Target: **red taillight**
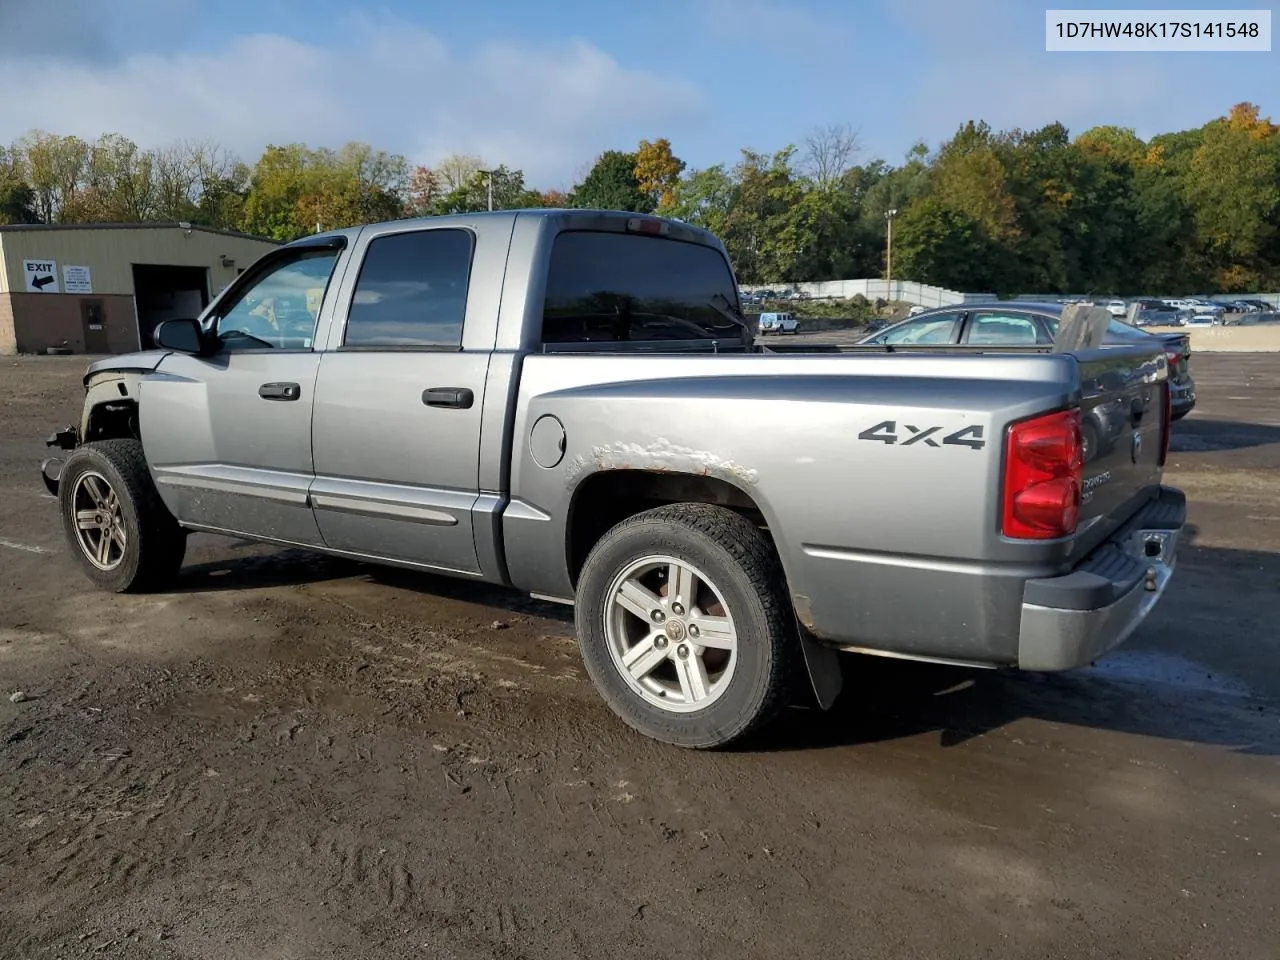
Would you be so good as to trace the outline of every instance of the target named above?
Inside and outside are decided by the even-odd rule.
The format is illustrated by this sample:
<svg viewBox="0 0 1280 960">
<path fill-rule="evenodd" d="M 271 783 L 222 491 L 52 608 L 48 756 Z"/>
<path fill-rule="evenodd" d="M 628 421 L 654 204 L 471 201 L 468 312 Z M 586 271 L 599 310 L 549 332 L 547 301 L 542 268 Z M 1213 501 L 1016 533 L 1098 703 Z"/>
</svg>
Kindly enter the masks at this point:
<svg viewBox="0 0 1280 960">
<path fill-rule="evenodd" d="M 1174 350 L 1166 351 L 1167 362 L 1171 368 L 1176 368 L 1181 361 L 1182 357 L 1180 351 Z"/>
<path fill-rule="evenodd" d="M 1166 379 L 1163 384 L 1163 417 L 1161 425 L 1161 446 L 1159 460 L 1159 465 L 1164 466 L 1170 446 L 1172 415 L 1171 403 L 1172 385 L 1170 381 Z"/>
<path fill-rule="evenodd" d="M 1082 488 L 1083 449 L 1079 410 L 1068 410 L 1010 425 L 1006 436 L 1002 514 L 1002 532 L 1008 538 L 1040 540 L 1060 538 L 1074 533 L 1078 522 Z"/>
</svg>

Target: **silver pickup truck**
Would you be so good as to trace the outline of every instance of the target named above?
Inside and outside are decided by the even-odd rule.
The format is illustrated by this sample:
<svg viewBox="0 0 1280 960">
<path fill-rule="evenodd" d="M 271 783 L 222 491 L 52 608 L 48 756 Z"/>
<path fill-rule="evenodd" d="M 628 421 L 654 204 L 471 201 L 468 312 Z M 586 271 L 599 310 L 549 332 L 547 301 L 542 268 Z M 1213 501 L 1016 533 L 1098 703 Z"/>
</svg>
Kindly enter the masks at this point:
<svg viewBox="0 0 1280 960">
<path fill-rule="evenodd" d="M 90 581 L 110 591 L 161 589 L 179 572 L 188 531 L 208 531 L 500 584 L 574 606 L 582 658 L 601 695 L 623 720 L 656 739 L 691 747 L 721 746 L 746 735 L 808 687 L 824 707 L 841 689 L 837 650 L 987 667 L 1058 670 L 1088 663 L 1126 638 L 1157 602 L 1172 572 L 1186 498 L 1161 483 L 1170 427 L 1167 357 L 1159 344 L 1071 348 L 1063 338 L 1088 326 L 1064 321 L 1055 344 L 1023 347 L 878 345 L 778 352 L 755 341 L 722 243 L 683 223 L 613 212 L 536 210 L 401 221 L 315 235 L 271 251 L 220 294 L 199 319 L 163 322 L 152 333 L 157 349 L 96 362 L 87 370 L 83 419 L 48 440 L 71 453 L 44 464 L 45 481 L 58 493 L 67 542 Z M 1105 440 L 1082 452 L 1081 419 L 1108 423 Z"/>
</svg>

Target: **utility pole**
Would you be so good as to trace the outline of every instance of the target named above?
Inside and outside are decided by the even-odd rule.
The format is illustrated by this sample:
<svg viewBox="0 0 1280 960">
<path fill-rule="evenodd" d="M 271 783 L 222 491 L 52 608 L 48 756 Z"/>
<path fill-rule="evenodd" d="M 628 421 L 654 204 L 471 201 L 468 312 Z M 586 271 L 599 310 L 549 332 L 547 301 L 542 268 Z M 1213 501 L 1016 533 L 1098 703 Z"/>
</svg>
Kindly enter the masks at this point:
<svg viewBox="0 0 1280 960">
<path fill-rule="evenodd" d="M 489 212 L 493 212 L 493 170 L 484 170 L 479 171 L 487 176 L 487 194 L 488 208 Z"/>
<path fill-rule="evenodd" d="M 887 246 L 886 269 L 886 280 L 887 284 L 891 289 L 892 279 L 892 223 L 898 212 L 897 208 L 892 208 L 886 211 L 885 216 L 887 224 Z M 890 288 L 886 292 L 886 299 L 891 299 L 892 292 Z"/>
</svg>

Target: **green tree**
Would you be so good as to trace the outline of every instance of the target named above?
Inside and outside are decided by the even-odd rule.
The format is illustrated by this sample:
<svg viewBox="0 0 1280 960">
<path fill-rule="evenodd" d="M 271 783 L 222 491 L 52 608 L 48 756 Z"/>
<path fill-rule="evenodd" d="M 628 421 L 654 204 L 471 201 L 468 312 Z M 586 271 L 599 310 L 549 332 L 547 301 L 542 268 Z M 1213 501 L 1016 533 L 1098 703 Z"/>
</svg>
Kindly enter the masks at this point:
<svg viewBox="0 0 1280 960">
<path fill-rule="evenodd" d="M 988 236 L 1004 241 L 1014 241 L 1019 234 L 1016 206 L 1008 188 L 1006 171 L 996 151 L 996 145 L 987 124 L 970 121 L 948 142 L 941 148 L 935 161 L 932 180 L 934 196 L 952 209 L 962 212 L 982 224 Z"/>
<path fill-rule="evenodd" d="M 63 205 L 60 219 L 76 222 L 112 222 L 127 223 L 147 221 L 155 217 L 154 174 L 154 155 L 141 150 L 132 140 L 120 134 L 105 134 L 90 147 L 82 185 Z"/>
<path fill-rule="evenodd" d="M 378 151 L 363 143 L 349 143 L 340 150 L 312 149 L 302 144 L 268 147 L 251 172 L 248 194 L 244 202 L 243 227 L 249 232 L 282 240 L 293 239 L 321 229 L 332 229 L 397 218 L 404 214 L 408 181 L 407 163 L 404 158 Z"/>
<path fill-rule="evenodd" d="M 830 278 L 830 274 L 844 266 L 837 259 L 842 231 L 848 220 L 848 211 L 839 192 L 818 190 L 810 179 L 798 173 L 795 167 L 796 148 L 789 146 L 769 156 L 745 150 L 733 174 L 735 185 L 732 203 L 723 221 L 723 239 L 744 282 L 787 282 Z"/>
<path fill-rule="evenodd" d="M 89 145 L 79 138 L 57 135 L 35 130 L 18 142 L 16 149 L 21 161 L 25 179 L 34 192 L 36 213 L 41 223 L 51 224 L 60 221 L 64 204 L 73 204 L 89 164 Z"/>
<path fill-rule="evenodd" d="M 39 222 L 35 209 L 35 192 L 25 179 L 20 161 L 13 151 L 0 146 L 0 224 L 29 224 Z"/>
<path fill-rule="evenodd" d="M 618 210 L 645 213 L 651 213 L 655 208 L 653 201 L 641 188 L 636 176 L 637 154 L 611 150 L 601 154 L 583 181 L 574 187 L 569 196 L 571 206 L 579 208 Z"/>
<path fill-rule="evenodd" d="M 493 210 L 523 209 L 542 206 L 542 195 L 525 187 L 523 171 L 509 169 L 502 164 L 490 171 L 476 171 L 470 180 L 440 198 L 433 208 L 433 212 L 439 214 L 450 214 L 485 211 L 489 209 L 490 176 L 492 178 Z"/>
<path fill-rule="evenodd" d="M 851 217 L 844 242 L 851 277 L 877 277 L 882 275 L 886 261 L 886 213 L 893 208 L 903 212 L 915 199 L 926 195 L 931 188 L 932 170 L 928 148 L 922 143 L 914 144 L 900 166 L 894 167 L 878 160 L 850 168 L 841 178 L 841 188 L 848 198 Z"/>
<path fill-rule="evenodd" d="M 305 223 L 300 219 L 300 202 L 314 192 L 318 181 L 311 152 L 302 143 L 282 146 L 268 145 L 253 168 L 247 197 L 245 201 L 243 226 L 247 232 L 284 241 L 295 239 L 310 232 L 319 225 L 316 221 Z"/>
<path fill-rule="evenodd" d="M 1237 104 L 1228 116 L 1205 125 L 1202 144 L 1193 153 L 1185 181 L 1185 190 L 1200 247 L 1216 289 L 1230 291 L 1256 289 L 1280 281 L 1280 151 L 1280 130 L 1266 118 L 1260 118 L 1254 104 Z"/>
<path fill-rule="evenodd" d="M 972 214 L 952 208 L 937 197 L 914 201 L 899 218 L 894 239 L 895 273 L 916 281 L 964 291 L 999 289 L 997 271 L 994 266 L 1000 248 L 986 233 L 985 225 Z"/>
<path fill-rule="evenodd" d="M 681 178 L 674 188 L 671 206 L 665 212 L 670 216 L 707 230 L 719 236 L 724 233 L 725 223 L 734 203 L 736 188 L 734 181 L 723 165 L 716 165 L 705 169 L 690 172 Z"/>
</svg>

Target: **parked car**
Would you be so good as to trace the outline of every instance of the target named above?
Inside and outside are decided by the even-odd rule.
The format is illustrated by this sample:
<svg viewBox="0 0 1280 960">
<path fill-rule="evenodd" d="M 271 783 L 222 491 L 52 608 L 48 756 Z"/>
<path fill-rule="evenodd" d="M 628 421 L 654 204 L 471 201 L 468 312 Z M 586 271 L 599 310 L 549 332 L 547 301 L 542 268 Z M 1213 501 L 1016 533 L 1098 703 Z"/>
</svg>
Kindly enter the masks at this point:
<svg viewBox="0 0 1280 960">
<path fill-rule="evenodd" d="M 905 344 L 1006 345 L 1030 345 L 1049 346 L 1053 344 L 1064 306 L 1057 303 L 1001 301 L 990 303 L 938 308 L 900 322 L 862 340 L 864 344 L 890 345 Z M 1190 413 L 1196 403 L 1195 384 L 1189 370 L 1190 337 L 1182 333 L 1151 333 L 1113 318 L 1104 337 L 1108 347 L 1156 341 L 1164 345 L 1169 371 L 1173 419 L 1178 420 Z"/>
<path fill-rule="evenodd" d="M 1165 302 L 1156 300 L 1139 301 L 1139 307 L 1134 316 L 1133 324 L 1140 327 L 1151 326 L 1174 326 L 1183 325 L 1186 319 L 1180 311 Z"/>
<path fill-rule="evenodd" d="M 1128 306 L 1124 300 L 1114 299 L 1101 304 L 1113 316 L 1119 318 L 1126 316 L 1128 310 Z"/>
<path fill-rule="evenodd" d="M 910 317 L 916 316 L 926 311 L 927 308 L 921 305 L 913 305 L 908 311 L 907 316 Z"/>
<path fill-rule="evenodd" d="M 1195 313 L 1211 313 L 1215 314 L 1225 312 L 1226 308 L 1223 304 L 1200 298 L 1193 298 L 1188 300 L 1189 308 Z"/>
<path fill-rule="evenodd" d="M 649 736 L 690 748 L 735 742 L 775 714 L 807 671 L 819 702 L 828 706 L 841 678 L 833 649 L 1033 670 L 1060 670 L 1089 663 L 1125 639 L 1167 588 L 1185 515 L 1185 496 L 1161 484 L 1169 437 L 1169 391 L 1161 341 L 1141 335 L 1104 352 L 995 346 L 980 355 L 952 347 L 914 354 L 851 346 L 834 355 L 786 355 L 756 343 L 739 307 L 729 256 L 715 236 L 680 222 L 608 211 L 525 210 L 390 222 L 323 233 L 268 251 L 194 319 L 167 320 L 156 328 L 157 350 L 101 360 L 88 368 L 82 419 L 50 440 L 70 454 L 44 464 L 70 550 L 89 581 L 111 592 L 162 588 L 180 569 L 189 531 L 208 531 L 508 586 L 572 605 L 585 670 L 617 716 Z M 1101 408 L 1119 410 L 1112 445 L 1082 452 L 1081 423 Z M 306 306 L 282 329 L 263 304 L 285 295 Z M 875 497 L 850 497 L 850 488 L 874 483 Z"/>
<path fill-rule="evenodd" d="M 771 334 L 798 333 L 800 324 L 794 314 L 790 313 L 769 312 L 760 314 L 759 331 L 761 335 Z"/>
</svg>

